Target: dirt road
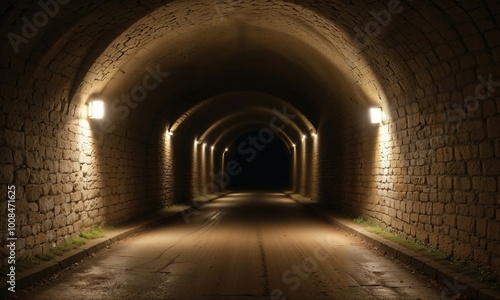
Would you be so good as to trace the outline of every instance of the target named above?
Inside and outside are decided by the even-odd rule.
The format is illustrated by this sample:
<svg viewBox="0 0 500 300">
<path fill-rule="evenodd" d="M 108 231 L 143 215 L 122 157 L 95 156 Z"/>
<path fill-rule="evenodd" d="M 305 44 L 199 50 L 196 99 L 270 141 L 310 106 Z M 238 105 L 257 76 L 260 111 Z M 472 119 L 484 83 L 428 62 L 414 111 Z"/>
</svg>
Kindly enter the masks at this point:
<svg viewBox="0 0 500 300">
<path fill-rule="evenodd" d="M 163 225 L 113 245 L 110 249 L 87 261 L 61 273 L 60 277 L 22 297 L 29 299 L 264 299 L 440 299 L 440 292 L 426 281 L 410 273 L 406 268 L 395 263 L 324 221 L 313 215 L 281 193 L 233 193 L 203 207 L 199 213 L 191 215 L 186 220 L 180 217 Z"/>
</svg>

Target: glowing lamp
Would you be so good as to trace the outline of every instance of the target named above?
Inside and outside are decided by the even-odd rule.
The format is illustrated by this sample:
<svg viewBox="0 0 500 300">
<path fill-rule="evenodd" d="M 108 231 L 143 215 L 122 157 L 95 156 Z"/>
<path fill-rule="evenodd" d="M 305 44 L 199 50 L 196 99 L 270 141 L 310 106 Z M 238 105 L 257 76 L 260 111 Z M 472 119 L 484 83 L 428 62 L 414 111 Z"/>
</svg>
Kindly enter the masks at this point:
<svg viewBox="0 0 500 300">
<path fill-rule="evenodd" d="M 88 117 L 91 119 L 102 119 L 104 116 L 105 109 L 104 108 L 104 102 L 101 100 L 93 100 L 89 102 L 88 107 Z"/>
<path fill-rule="evenodd" d="M 380 108 L 371 108 L 370 111 L 371 123 L 374 124 L 378 124 L 382 123 L 382 109 Z"/>
</svg>

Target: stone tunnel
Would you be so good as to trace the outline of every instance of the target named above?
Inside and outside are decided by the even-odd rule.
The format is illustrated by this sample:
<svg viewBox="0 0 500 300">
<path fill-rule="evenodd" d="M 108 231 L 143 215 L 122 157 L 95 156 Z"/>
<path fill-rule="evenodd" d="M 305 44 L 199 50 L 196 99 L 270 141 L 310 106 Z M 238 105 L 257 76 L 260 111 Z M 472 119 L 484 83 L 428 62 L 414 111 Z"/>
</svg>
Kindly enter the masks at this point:
<svg viewBox="0 0 500 300">
<path fill-rule="evenodd" d="M 0 58 L 1 79 L 0 152 L 1 228 L 3 241 L 8 235 L 8 189 L 15 187 L 17 255 L 30 257 L 48 251 L 55 244 L 95 226 L 117 225 L 166 207 L 242 186 L 292 191 L 351 217 L 362 217 L 401 234 L 437 248 L 457 258 L 488 266 L 500 274 L 500 4 L 496 1 L 441 1 L 372 0 L 368 1 L 278 0 L 208 0 L 204 1 L 114 0 L 109 1 L 27 0 L 0 3 L 2 48 Z M 245 173 L 269 150 L 267 162 Z M 2 265 L 7 265 L 8 250 L 2 247 Z M 371 109 L 380 114 L 375 122 L 369 117 Z"/>
</svg>

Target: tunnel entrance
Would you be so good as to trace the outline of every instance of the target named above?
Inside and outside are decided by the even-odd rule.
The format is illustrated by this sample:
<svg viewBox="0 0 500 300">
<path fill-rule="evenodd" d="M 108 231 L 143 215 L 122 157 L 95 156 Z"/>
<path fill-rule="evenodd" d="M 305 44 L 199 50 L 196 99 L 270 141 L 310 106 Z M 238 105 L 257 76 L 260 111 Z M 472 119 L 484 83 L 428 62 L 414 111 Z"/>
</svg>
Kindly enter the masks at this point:
<svg viewBox="0 0 500 300">
<path fill-rule="evenodd" d="M 226 161 L 236 160 L 241 167 L 241 172 L 236 176 L 232 176 L 229 183 L 228 188 L 232 190 L 278 190 L 290 188 L 290 164 L 291 160 L 289 151 L 281 139 L 276 136 L 264 136 L 258 131 L 252 131 L 242 135 L 234 141 L 230 147 L 231 150 L 227 152 Z"/>
</svg>

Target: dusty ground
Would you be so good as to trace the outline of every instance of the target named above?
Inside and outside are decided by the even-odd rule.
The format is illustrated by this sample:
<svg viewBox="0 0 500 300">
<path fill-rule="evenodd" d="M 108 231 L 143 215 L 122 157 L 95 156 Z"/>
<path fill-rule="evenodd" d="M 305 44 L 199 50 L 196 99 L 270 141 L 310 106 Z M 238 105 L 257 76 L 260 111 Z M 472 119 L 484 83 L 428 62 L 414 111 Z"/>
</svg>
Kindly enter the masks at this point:
<svg viewBox="0 0 500 300">
<path fill-rule="evenodd" d="M 309 213 L 281 193 L 236 193 L 220 198 L 189 217 L 189 225 L 180 217 L 163 225 L 118 243 L 88 260 L 58 274 L 56 278 L 36 288 L 16 294 L 23 299 L 259 299 L 441 299 L 439 289 L 435 286 L 363 244 L 359 241 Z"/>
</svg>

